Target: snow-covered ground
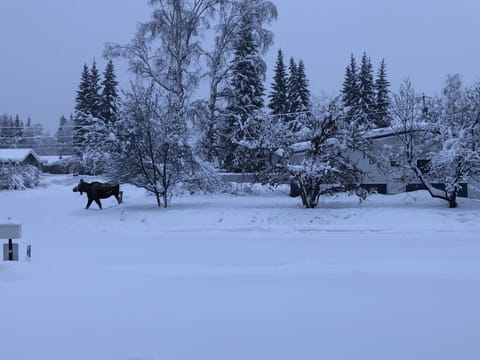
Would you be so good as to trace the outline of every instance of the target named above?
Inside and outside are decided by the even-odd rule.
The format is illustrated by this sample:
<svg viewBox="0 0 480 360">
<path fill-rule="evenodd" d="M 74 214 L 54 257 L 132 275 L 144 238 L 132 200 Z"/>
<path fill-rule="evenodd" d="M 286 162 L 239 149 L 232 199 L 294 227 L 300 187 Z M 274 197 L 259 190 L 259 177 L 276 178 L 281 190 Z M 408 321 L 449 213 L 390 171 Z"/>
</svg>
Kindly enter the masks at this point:
<svg viewBox="0 0 480 360">
<path fill-rule="evenodd" d="M 123 185 L 125 203 L 119 207 L 113 198 L 103 201 L 104 211 L 94 205 L 85 211 L 86 197 L 71 191 L 79 178 L 64 176 L 43 178 L 41 187 L 33 190 L 0 192 L 0 223 L 22 223 L 23 236 L 20 240 L 20 262 L 0 262 L 0 360 L 244 360 L 433 359 L 480 359 L 480 201 L 460 199 L 458 209 L 448 209 L 446 203 L 431 199 L 423 192 L 391 196 L 373 195 L 360 205 L 356 197 L 339 196 L 323 200 L 317 209 L 302 209 L 299 199 L 288 198 L 286 190 L 268 191 L 259 189 L 251 195 L 185 196 L 173 199 L 171 209 L 157 208 L 154 200 L 141 189 Z M 32 244 L 32 262 L 25 261 L 26 244 Z"/>
</svg>

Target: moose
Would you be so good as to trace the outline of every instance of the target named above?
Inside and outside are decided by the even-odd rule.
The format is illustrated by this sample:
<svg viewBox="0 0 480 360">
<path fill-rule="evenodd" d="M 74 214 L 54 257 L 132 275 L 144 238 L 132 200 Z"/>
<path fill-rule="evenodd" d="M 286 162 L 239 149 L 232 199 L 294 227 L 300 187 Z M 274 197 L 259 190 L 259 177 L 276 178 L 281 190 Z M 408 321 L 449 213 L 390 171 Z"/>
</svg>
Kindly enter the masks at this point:
<svg viewBox="0 0 480 360">
<path fill-rule="evenodd" d="M 94 200 L 96 202 L 100 209 L 102 209 L 102 205 L 100 199 L 105 199 L 111 196 L 115 196 L 118 204 L 122 203 L 123 191 L 120 191 L 120 187 L 119 184 L 104 183 L 98 182 L 94 182 L 90 183 L 86 182 L 81 178 L 79 184 L 73 188 L 73 192 L 80 192 L 80 195 L 82 195 L 84 191 L 87 195 L 88 201 L 86 207 L 87 210 Z"/>
</svg>

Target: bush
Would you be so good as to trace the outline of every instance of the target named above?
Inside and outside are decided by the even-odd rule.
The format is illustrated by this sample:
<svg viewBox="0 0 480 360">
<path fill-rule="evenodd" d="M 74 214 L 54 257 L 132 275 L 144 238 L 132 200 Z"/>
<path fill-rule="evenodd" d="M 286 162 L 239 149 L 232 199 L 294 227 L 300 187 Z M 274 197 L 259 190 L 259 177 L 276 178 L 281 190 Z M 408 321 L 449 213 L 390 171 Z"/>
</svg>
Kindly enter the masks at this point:
<svg viewBox="0 0 480 360">
<path fill-rule="evenodd" d="M 41 174 L 41 171 L 37 167 L 30 165 L 26 165 L 6 164 L 4 165 L 0 165 L 0 189 L 15 190 L 23 190 L 27 188 L 33 188 L 38 186 Z"/>
</svg>

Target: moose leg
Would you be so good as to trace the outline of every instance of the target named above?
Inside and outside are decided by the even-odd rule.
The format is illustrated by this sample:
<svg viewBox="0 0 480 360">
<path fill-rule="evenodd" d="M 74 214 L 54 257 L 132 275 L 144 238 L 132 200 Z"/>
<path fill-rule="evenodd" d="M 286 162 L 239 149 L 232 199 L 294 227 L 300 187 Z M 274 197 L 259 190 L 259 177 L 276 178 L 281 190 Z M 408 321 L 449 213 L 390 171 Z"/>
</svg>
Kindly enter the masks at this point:
<svg viewBox="0 0 480 360">
<path fill-rule="evenodd" d="M 99 207 L 101 209 L 102 209 L 102 205 L 99 199 L 95 199 L 95 201 Z"/>
<path fill-rule="evenodd" d="M 89 198 L 87 203 L 86 208 L 87 210 L 89 208 L 93 201 L 94 200 Z"/>
<path fill-rule="evenodd" d="M 119 205 L 120 203 L 121 205 L 123 198 L 123 191 L 121 191 L 117 194 L 115 194 L 115 197 Z"/>
</svg>

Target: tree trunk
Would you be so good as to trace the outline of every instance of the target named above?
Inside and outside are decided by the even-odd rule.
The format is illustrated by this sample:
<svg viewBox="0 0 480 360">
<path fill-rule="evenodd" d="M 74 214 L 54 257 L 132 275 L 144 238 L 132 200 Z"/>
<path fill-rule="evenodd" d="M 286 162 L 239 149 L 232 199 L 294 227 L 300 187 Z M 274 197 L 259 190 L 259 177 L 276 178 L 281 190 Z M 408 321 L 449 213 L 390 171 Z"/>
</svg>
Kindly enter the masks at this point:
<svg viewBox="0 0 480 360">
<path fill-rule="evenodd" d="M 155 191 L 155 195 L 157 203 L 157 206 L 160 207 L 161 207 L 161 200 L 160 196 L 161 194 L 157 191 Z"/>
<path fill-rule="evenodd" d="M 456 208 L 457 206 L 456 198 L 457 196 L 457 191 L 454 191 L 449 197 L 448 199 L 449 203 L 449 207 L 452 208 Z"/>
<path fill-rule="evenodd" d="M 308 179 L 304 179 L 298 178 L 298 184 L 300 185 L 302 202 L 306 208 L 314 208 L 317 206 L 320 189 L 319 184 L 316 183 L 315 179 L 309 179 L 312 181 L 308 181 Z"/>
<path fill-rule="evenodd" d="M 167 208 L 168 204 L 167 203 L 168 199 L 167 194 L 166 188 L 163 194 L 164 206 L 164 208 Z"/>
</svg>

